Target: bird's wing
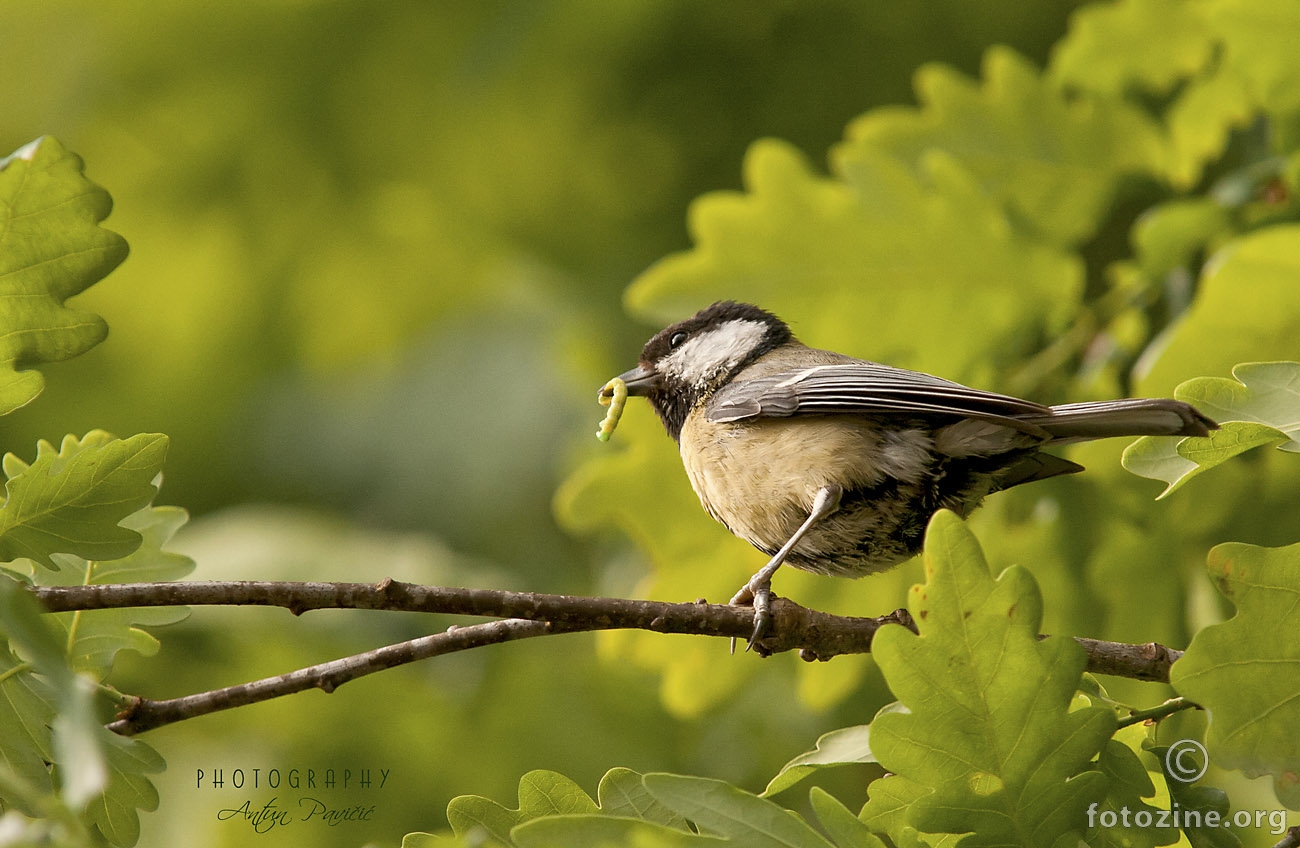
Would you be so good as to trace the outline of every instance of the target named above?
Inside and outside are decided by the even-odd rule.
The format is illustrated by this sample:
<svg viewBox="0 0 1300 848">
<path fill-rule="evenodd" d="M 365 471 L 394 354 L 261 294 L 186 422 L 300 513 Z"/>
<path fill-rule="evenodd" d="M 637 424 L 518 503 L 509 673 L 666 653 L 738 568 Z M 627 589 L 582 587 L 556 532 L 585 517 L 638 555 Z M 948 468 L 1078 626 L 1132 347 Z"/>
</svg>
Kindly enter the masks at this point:
<svg viewBox="0 0 1300 848">
<path fill-rule="evenodd" d="M 938 377 L 874 363 L 860 361 L 789 370 L 749 380 L 736 380 L 716 392 L 706 410 L 708 420 L 719 423 L 809 414 L 918 415 L 938 415 L 987 420 L 1037 435 L 1048 435 L 1039 427 L 1018 417 L 1050 415 L 1048 407 L 1009 396 L 974 389 Z"/>
</svg>

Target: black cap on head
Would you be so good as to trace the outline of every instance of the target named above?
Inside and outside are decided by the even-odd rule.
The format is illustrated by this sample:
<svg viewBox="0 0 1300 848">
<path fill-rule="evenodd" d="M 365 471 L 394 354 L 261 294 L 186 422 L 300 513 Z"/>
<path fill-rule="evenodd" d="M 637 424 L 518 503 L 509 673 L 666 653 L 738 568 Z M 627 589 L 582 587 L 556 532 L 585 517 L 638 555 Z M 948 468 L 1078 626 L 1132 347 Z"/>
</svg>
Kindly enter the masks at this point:
<svg viewBox="0 0 1300 848">
<path fill-rule="evenodd" d="M 640 359 L 643 364 L 651 364 L 671 351 L 673 338 L 680 333 L 690 334 L 732 321 L 748 321 L 764 324 L 769 328 L 760 351 L 755 351 L 758 356 L 791 340 L 793 336 L 787 324 L 774 314 L 752 304 L 727 300 L 716 302 L 698 312 L 693 316 L 663 329 L 648 341 L 644 347 Z"/>
</svg>

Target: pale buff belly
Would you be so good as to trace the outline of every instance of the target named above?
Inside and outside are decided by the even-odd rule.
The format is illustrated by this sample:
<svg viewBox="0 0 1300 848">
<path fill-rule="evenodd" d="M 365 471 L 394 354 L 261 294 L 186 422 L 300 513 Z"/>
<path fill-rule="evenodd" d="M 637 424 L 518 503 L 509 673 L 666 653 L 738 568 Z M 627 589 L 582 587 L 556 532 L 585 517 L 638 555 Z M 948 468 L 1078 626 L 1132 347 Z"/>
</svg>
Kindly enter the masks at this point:
<svg viewBox="0 0 1300 848">
<path fill-rule="evenodd" d="M 740 424 L 714 425 L 700 418 L 688 422 L 682 438 L 682 457 L 690 482 L 708 513 L 741 538 L 767 553 L 774 553 L 806 519 L 818 489 L 836 483 L 847 493 L 842 508 L 818 524 L 793 550 L 788 563 L 805 570 L 831 574 L 858 575 L 883 570 L 911 556 L 917 543 L 917 521 L 922 526 L 929 515 L 916 515 L 926 479 L 936 461 L 930 436 L 917 430 L 885 430 L 859 417 L 838 416 L 821 418 L 766 419 Z"/>
</svg>

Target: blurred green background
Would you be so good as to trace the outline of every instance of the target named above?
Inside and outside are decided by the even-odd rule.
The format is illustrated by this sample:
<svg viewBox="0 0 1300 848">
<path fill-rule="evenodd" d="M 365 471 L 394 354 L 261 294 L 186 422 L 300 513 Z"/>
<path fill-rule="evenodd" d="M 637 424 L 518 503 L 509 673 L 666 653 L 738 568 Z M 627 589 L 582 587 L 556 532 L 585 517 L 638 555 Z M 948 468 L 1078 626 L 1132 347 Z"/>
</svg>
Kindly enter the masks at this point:
<svg viewBox="0 0 1300 848">
<path fill-rule="evenodd" d="M 646 566 L 641 554 L 615 533 L 577 539 L 557 527 L 551 501 L 565 475 L 597 452 L 595 387 L 630 365 L 651 328 L 626 318 L 621 300 L 628 281 L 665 254 L 687 248 L 686 207 L 701 192 L 739 187 L 743 152 L 759 137 L 784 138 L 819 164 L 851 119 L 876 105 L 911 102 L 913 71 L 935 59 L 974 75 L 987 45 L 1006 43 L 1041 65 L 1074 2 L 730 2 L 551 0 L 527 2 L 50 3 L 0 2 L 0 151 L 51 133 L 87 160 L 87 171 L 117 202 L 106 225 L 128 238 L 132 257 L 78 301 L 108 319 L 111 338 L 87 356 L 45 369 L 49 385 L 38 401 L 0 422 L 4 449 L 31 459 L 36 440 L 101 427 L 122 435 L 155 430 L 173 437 L 160 503 L 182 504 L 195 517 L 176 545 L 199 561 L 195 579 L 402 580 L 573 593 L 632 593 Z M 667 713 L 653 672 L 598 659 L 594 638 L 567 635 L 438 659 L 355 682 L 328 696 L 314 693 L 168 727 L 145 737 L 168 758 L 160 813 L 145 816 L 142 844 L 249 845 L 249 826 L 216 818 L 220 809 L 297 794 L 232 786 L 234 769 L 390 769 L 385 788 L 334 788 L 331 803 L 376 805 L 369 824 L 282 828 L 266 844 L 352 845 L 442 826 L 448 798 L 483 793 L 511 805 L 519 775 L 532 768 L 558 769 L 590 790 L 611 765 L 722 776 L 753 790 L 825 730 L 867 720 L 882 696 L 868 669 L 850 675 L 853 695 L 817 712 L 790 698 L 795 660 L 771 661 L 742 693 L 689 719 Z M 289 670 L 446 627 L 425 617 L 319 612 L 296 620 L 280 610 L 202 610 L 164 634 L 160 657 L 124 661 L 121 689 L 166 698 Z"/>
</svg>

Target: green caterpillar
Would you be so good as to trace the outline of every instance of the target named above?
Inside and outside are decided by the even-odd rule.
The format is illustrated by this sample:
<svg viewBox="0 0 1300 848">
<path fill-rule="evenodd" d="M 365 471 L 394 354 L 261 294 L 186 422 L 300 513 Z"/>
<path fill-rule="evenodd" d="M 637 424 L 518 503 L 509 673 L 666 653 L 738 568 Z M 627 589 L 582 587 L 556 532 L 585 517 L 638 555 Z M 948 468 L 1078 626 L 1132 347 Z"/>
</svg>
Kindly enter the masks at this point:
<svg viewBox="0 0 1300 848">
<path fill-rule="evenodd" d="M 600 423 L 596 436 L 602 442 L 607 442 L 616 427 L 623 411 L 628 395 L 626 384 L 620 378 L 616 377 L 608 381 L 601 389 L 598 394 L 598 402 L 609 407 L 604 419 Z"/>
</svg>

